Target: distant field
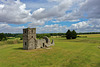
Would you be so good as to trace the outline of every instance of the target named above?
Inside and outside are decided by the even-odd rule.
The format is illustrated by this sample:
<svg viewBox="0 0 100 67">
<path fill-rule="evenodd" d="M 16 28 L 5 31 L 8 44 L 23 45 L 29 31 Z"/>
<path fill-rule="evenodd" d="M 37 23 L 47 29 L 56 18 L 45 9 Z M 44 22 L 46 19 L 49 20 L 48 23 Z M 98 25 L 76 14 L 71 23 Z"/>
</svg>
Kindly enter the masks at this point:
<svg viewBox="0 0 100 67">
<path fill-rule="evenodd" d="M 62 37 L 55 38 L 57 37 L 53 38 L 49 38 L 52 39 L 54 39 L 55 43 L 55 46 L 52 46 L 51 49 L 40 49 L 28 50 L 24 50 L 22 49 L 23 43 L 17 39 L 18 41 L 19 42 L 12 44 L 14 43 L 10 44 L 9 44 L 5 41 L 0 42 L 0 67 L 100 67 L 100 49 L 98 47 L 100 44 L 100 34 L 91 34 L 87 35 L 78 35 L 81 36 L 88 36 L 84 38 L 81 37 L 73 40 L 66 40 L 66 38 L 60 38 Z M 13 39 L 7 40 L 10 41 L 16 40 L 15 38 Z"/>
</svg>

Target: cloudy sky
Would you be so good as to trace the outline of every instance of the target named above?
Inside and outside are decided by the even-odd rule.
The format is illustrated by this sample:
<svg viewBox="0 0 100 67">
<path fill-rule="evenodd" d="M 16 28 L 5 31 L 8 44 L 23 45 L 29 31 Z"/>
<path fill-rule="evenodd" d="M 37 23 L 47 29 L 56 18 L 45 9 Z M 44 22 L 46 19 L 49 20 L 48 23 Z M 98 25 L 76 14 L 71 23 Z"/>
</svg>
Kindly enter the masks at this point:
<svg viewBox="0 0 100 67">
<path fill-rule="evenodd" d="M 65 33 L 68 29 L 73 30 L 73 29 L 77 31 L 78 32 L 100 32 L 100 0 L 0 0 L 0 33 L 22 33 L 23 28 L 27 28 L 28 27 L 33 28 L 37 28 L 37 33 Z"/>
</svg>

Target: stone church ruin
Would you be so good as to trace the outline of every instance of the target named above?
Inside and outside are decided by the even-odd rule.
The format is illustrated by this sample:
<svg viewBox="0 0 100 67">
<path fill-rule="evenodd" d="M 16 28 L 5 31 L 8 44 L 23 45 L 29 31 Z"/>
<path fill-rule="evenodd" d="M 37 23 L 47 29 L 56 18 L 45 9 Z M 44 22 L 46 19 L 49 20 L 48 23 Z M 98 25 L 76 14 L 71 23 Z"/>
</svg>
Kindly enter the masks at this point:
<svg viewBox="0 0 100 67">
<path fill-rule="evenodd" d="M 47 36 L 43 37 L 43 39 L 36 39 L 36 28 L 25 28 L 27 29 L 23 29 L 23 49 L 28 50 L 40 48 L 44 48 L 54 45 L 54 42 L 53 39 L 51 43 L 50 40 Z"/>
</svg>

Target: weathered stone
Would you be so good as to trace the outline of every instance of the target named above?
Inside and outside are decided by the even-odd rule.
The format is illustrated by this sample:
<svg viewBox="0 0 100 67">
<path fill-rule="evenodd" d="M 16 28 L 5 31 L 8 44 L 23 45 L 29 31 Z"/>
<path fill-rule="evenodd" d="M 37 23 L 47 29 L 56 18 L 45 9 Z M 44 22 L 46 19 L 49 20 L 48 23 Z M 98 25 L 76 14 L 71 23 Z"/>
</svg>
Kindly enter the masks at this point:
<svg viewBox="0 0 100 67">
<path fill-rule="evenodd" d="M 37 41 L 36 36 L 36 28 L 25 28 L 27 29 L 23 29 L 23 49 L 27 50 L 40 48 L 44 48 L 52 45 L 49 38 L 46 36 L 42 38 L 44 39 L 38 39 Z M 54 41 L 53 42 L 54 44 Z"/>
<path fill-rule="evenodd" d="M 36 48 L 35 45 L 36 33 L 36 28 L 26 28 L 28 29 L 23 29 L 23 49 L 27 49 L 27 50 L 31 49 L 35 49 Z"/>
<path fill-rule="evenodd" d="M 54 40 L 52 40 L 51 44 L 54 45 Z"/>
<path fill-rule="evenodd" d="M 46 36 L 42 38 L 45 39 L 47 44 L 50 45 L 51 45 L 50 39 Z"/>
</svg>

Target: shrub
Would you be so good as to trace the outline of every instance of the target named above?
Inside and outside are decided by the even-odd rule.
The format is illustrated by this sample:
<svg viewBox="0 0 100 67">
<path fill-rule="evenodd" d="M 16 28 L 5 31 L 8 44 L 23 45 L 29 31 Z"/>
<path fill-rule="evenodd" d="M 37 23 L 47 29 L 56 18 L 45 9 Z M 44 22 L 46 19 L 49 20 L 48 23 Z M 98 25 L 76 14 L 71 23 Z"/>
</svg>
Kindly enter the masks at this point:
<svg viewBox="0 0 100 67">
<path fill-rule="evenodd" d="M 4 41 L 5 43 L 3 44 L 13 44 L 22 43 L 22 41 L 20 40 L 7 40 L 9 41 Z"/>
<path fill-rule="evenodd" d="M 0 33 L 0 41 L 4 41 L 8 39 L 7 38 L 4 34 L 5 33 Z"/>
<path fill-rule="evenodd" d="M 23 40 L 23 37 L 20 37 L 20 40 Z"/>
</svg>

